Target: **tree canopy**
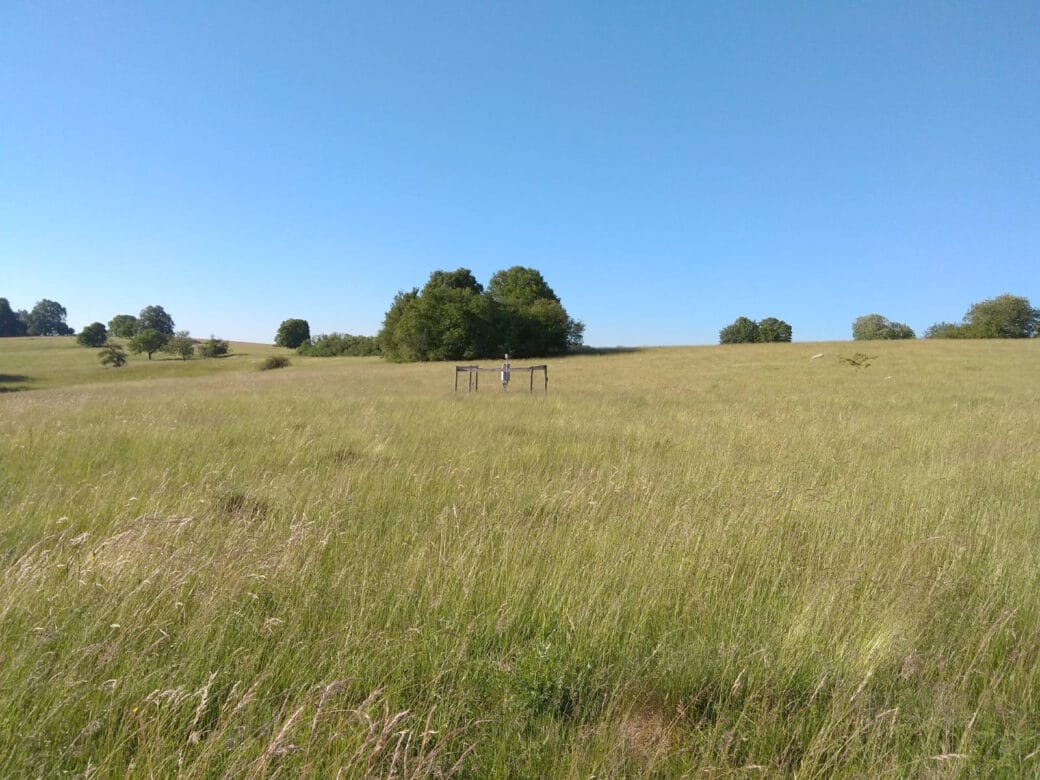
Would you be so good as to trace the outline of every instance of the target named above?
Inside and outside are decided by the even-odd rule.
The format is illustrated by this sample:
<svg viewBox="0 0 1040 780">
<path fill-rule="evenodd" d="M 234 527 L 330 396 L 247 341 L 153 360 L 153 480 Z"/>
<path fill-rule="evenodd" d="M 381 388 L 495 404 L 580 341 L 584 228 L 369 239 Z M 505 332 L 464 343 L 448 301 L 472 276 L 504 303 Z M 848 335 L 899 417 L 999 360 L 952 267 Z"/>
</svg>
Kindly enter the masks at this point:
<svg viewBox="0 0 1040 780">
<path fill-rule="evenodd" d="M 519 357 L 558 355 L 581 344 L 584 325 L 568 316 L 559 299 L 536 269 L 515 266 L 493 275 L 486 290 L 475 278 L 469 269 L 461 268 L 451 271 L 434 271 L 423 288 L 398 292 L 386 314 L 378 340 L 383 356 L 395 361 L 466 360 L 499 356 L 506 353 Z"/>
<path fill-rule="evenodd" d="M 302 344 L 310 338 L 310 329 L 308 321 L 304 319 L 293 318 L 284 320 L 279 327 L 274 340 L 275 345 L 292 349 L 296 349 Z"/>
<path fill-rule="evenodd" d="M 971 306 L 960 324 L 945 322 L 936 323 L 927 329 L 924 335 L 928 338 L 1030 338 L 1040 334 L 1040 310 L 1033 308 L 1027 298 L 1006 294 L 984 300 Z"/>
<path fill-rule="evenodd" d="M 108 324 L 108 330 L 114 336 L 124 338 L 131 338 L 137 331 L 137 318 L 132 315 L 126 314 L 122 314 L 114 316 Z"/>
<path fill-rule="evenodd" d="M 1004 294 L 972 305 L 963 319 L 975 338 L 1029 338 L 1036 335 L 1040 321 L 1040 310 L 1034 309 L 1027 298 Z"/>
<path fill-rule="evenodd" d="M 74 331 L 65 322 L 67 314 L 66 309 L 58 302 L 46 299 L 39 300 L 27 317 L 27 335 L 34 336 L 59 336 L 72 335 Z"/>
<path fill-rule="evenodd" d="M 784 321 L 770 316 L 757 323 L 746 316 L 741 316 L 720 331 L 719 336 L 720 344 L 780 342 L 790 342 L 793 334 L 792 327 Z"/>
<path fill-rule="evenodd" d="M 776 342 L 791 342 L 793 334 L 792 327 L 784 321 L 773 317 L 769 317 L 762 320 L 758 323 L 758 341 L 763 343 Z"/>
<path fill-rule="evenodd" d="M 13 310 L 6 298 L 0 298 L 0 337 L 17 337 L 27 335 L 27 324 L 26 319 Z"/>
<path fill-rule="evenodd" d="M 152 305 L 141 310 L 137 319 L 136 333 L 140 334 L 147 330 L 153 330 L 171 338 L 175 332 L 175 326 L 172 318 L 160 305 Z"/>
<path fill-rule="evenodd" d="M 179 331 L 174 336 L 170 337 L 162 347 L 162 351 L 185 360 L 193 356 L 195 349 L 195 340 L 191 338 L 188 331 Z"/>
<path fill-rule="evenodd" d="M 891 321 L 879 314 L 868 314 L 858 318 L 852 323 L 853 340 L 887 340 L 910 339 L 916 338 L 913 330 L 905 324 Z"/>
<path fill-rule="evenodd" d="M 108 336 L 106 326 L 98 321 L 84 327 L 78 335 L 76 340 L 79 345 L 90 347 L 101 347 L 106 343 Z"/>
<path fill-rule="evenodd" d="M 154 329 L 146 329 L 141 331 L 128 341 L 128 345 L 131 351 L 138 354 L 143 352 L 147 354 L 149 361 L 154 353 L 162 349 L 170 339 L 171 337 Z"/>
</svg>

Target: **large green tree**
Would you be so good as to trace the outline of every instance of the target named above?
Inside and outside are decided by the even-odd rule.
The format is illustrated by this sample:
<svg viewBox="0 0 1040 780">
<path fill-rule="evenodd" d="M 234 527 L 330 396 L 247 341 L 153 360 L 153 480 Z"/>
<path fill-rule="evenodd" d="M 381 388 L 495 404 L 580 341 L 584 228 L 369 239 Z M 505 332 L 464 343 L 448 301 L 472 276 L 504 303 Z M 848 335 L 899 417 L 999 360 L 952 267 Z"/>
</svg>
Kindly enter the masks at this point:
<svg viewBox="0 0 1040 780">
<path fill-rule="evenodd" d="M 719 337 L 720 344 L 754 343 L 758 341 L 758 324 L 754 321 L 747 317 L 743 316 L 737 318 L 734 322 L 720 330 Z"/>
<path fill-rule="evenodd" d="M 776 342 L 791 342 L 793 334 L 792 326 L 784 321 L 773 317 L 769 317 L 762 320 L 758 323 L 758 341 L 763 343 Z"/>
<path fill-rule="evenodd" d="M 130 338 L 136 334 L 137 330 L 137 318 L 132 315 L 126 314 L 120 314 L 113 317 L 108 324 L 108 330 L 114 336 L 122 338 Z"/>
<path fill-rule="evenodd" d="M 13 310 L 6 298 L 0 298 L 0 337 L 17 337 L 27 335 L 27 327 L 25 319 Z"/>
<path fill-rule="evenodd" d="M 308 321 L 304 319 L 295 318 L 284 320 L 279 327 L 274 340 L 274 345 L 292 349 L 296 349 L 310 338 L 310 329 Z"/>
<path fill-rule="evenodd" d="M 510 354 L 518 357 L 559 355 L 581 344 L 585 324 L 570 318 L 560 300 L 537 269 L 521 266 L 514 266 L 494 274 L 489 281 L 487 292 L 494 305 L 495 330 L 497 335 L 497 352 Z"/>
<path fill-rule="evenodd" d="M 1005 294 L 972 305 L 966 314 L 964 320 L 974 338 L 1029 338 L 1035 335 L 1040 325 L 1040 310 L 1034 309 L 1027 298 Z"/>
<path fill-rule="evenodd" d="M 1029 338 L 1040 334 L 1040 310 L 1033 308 L 1027 298 L 1008 294 L 1004 294 L 972 305 L 960 324 L 944 322 L 937 323 L 928 328 L 925 333 L 925 338 Z"/>
<path fill-rule="evenodd" d="M 466 268 L 452 272 L 435 271 L 420 293 L 405 306 L 396 325 L 393 342 L 400 350 L 402 359 L 427 360 L 473 359 L 493 353 L 493 332 L 488 299 L 482 295 L 483 289 Z"/>
<path fill-rule="evenodd" d="M 161 305 L 154 305 L 143 308 L 137 318 L 136 332 L 140 334 L 147 330 L 154 330 L 168 337 L 172 337 L 175 332 L 175 326 L 172 318 Z"/>
<path fill-rule="evenodd" d="M 910 327 L 902 323 L 894 322 L 877 313 L 860 316 L 852 323 L 853 340 L 887 340 L 910 339 L 915 338 L 915 333 Z"/>
<path fill-rule="evenodd" d="M 27 327 L 27 335 L 34 336 L 64 336 L 73 334 L 73 329 L 68 326 L 65 321 L 67 314 L 66 309 L 58 302 L 46 299 L 38 301 L 28 316 Z"/>
<path fill-rule="evenodd" d="M 419 298 L 419 288 L 414 288 L 408 291 L 399 291 L 395 296 L 389 309 L 384 316 L 383 326 L 377 337 L 380 350 L 387 359 L 397 362 L 405 362 L 414 361 L 419 359 L 413 351 L 405 336 L 405 329 L 400 326 L 406 314 Z"/>
<path fill-rule="evenodd" d="M 105 325 L 99 322 L 94 322 L 84 327 L 78 335 L 76 340 L 79 345 L 90 347 L 102 347 L 106 342 L 108 337 L 108 333 Z"/>
</svg>

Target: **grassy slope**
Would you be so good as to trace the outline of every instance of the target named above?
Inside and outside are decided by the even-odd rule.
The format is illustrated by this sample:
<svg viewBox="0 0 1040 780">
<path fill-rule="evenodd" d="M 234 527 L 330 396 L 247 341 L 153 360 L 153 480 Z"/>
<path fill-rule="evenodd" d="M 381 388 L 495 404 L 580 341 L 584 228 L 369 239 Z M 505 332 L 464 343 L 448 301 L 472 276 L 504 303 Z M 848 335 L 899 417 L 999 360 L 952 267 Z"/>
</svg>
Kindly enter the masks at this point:
<svg viewBox="0 0 1040 780">
<path fill-rule="evenodd" d="M 297 360 L 287 371 L 255 372 L 268 348 L 240 346 L 256 356 L 192 362 L 138 360 L 120 371 L 98 367 L 93 351 L 50 340 L 0 340 L 0 375 L 25 375 L 44 390 L 0 394 L 0 507 L 0 764 L 6 775 L 52 775 L 64 771 L 139 775 L 369 774 L 560 775 L 791 773 L 801 777 L 1031 775 L 1040 764 L 1040 479 L 1040 344 L 1033 342 L 915 342 L 869 345 L 875 364 L 861 372 L 837 361 L 863 345 L 766 345 L 656 350 L 551 361 L 549 394 L 451 393 L 452 368 L 353 359 Z"/>
</svg>

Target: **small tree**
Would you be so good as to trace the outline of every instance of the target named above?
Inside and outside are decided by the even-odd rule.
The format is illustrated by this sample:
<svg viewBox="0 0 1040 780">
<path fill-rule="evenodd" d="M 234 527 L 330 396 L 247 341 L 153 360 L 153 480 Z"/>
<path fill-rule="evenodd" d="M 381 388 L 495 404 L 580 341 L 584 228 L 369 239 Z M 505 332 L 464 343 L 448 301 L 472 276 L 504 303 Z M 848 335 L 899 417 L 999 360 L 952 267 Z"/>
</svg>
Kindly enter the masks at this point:
<svg viewBox="0 0 1040 780">
<path fill-rule="evenodd" d="M 296 349 L 304 342 L 310 338 L 310 330 L 308 321 L 303 319 L 287 319 L 281 323 L 274 340 L 274 345 L 292 349 Z"/>
<path fill-rule="evenodd" d="M 758 324 L 749 318 L 741 316 L 737 318 L 734 322 L 721 330 L 719 336 L 721 344 L 752 343 L 758 341 Z"/>
<path fill-rule="evenodd" d="M 130 339 L 128 345 L 130 350 L 136 354 L 146 353 L 150 361 L 154 352 L 158 351 L 164 347 L 170 337 L 165 334 L 153 329 L 147 329 L 140 332 Z"/>
<path fill-rule="evenodd" d="M 107 341 L 108 333 L 105 325 L 99 322 L 95 322 L 84 327 L 78 335 L 76 340 L 80 345 L 88 347 L 99 347 L 104 346 Z"/>
<path fill-rule="evenodd" d="M 99 353 L 99 358 L 102 365 L 116 367 L 121 367 L 127 363 L 127 355 L 120 344 L 109 341 Z"/>
<path fill-rule="evenodd" d="M 136 334 L 138 321 L 133 315 L 125 314 L 120 314 L 112 318 L 108 325 L 109 332 L 114 336 L 125 338 L 131 338 Z"/>
<path fill-rule="evenodd" d="M 166 343 L 162 348 L 165 353 L 180 357 L 183 361 L 193 356 L 195 349 L 195 341 L 190 336 L 188 331 L 179 331 L 171 338 Z"/>
</svg>

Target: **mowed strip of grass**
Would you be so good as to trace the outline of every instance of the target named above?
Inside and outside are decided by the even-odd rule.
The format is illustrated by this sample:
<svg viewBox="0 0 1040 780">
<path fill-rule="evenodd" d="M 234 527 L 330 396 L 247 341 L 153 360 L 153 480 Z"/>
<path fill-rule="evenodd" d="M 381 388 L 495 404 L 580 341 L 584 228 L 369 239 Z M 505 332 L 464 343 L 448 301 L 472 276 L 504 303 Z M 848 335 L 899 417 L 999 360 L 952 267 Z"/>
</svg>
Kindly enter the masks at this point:
<svg viewBox="0 0 1040 780">
<path fill-rule="evenodd" d="M 1038 352 L 1034 342 L 916 342 L 659 349 L 549 361 L 549 394 L 485 382 L 479 393 L 452 393 L 453 367 L 345 359 L 299 361 L 280 371 L 227 370 L 195 376 L 192 362 L 137 383 L 51 380 L 52 389 L 0 395 L 0 427 L 6 451 L 0 470 L 0 763 L 6 774 L 287 775 L 521 776 L 795 774 L 801 777 L 1034 774 L 1040 745 L 1039 483 Z M 865 348 L 875 358 L 866 370 L 839 361 Z"/>
</svg>

